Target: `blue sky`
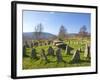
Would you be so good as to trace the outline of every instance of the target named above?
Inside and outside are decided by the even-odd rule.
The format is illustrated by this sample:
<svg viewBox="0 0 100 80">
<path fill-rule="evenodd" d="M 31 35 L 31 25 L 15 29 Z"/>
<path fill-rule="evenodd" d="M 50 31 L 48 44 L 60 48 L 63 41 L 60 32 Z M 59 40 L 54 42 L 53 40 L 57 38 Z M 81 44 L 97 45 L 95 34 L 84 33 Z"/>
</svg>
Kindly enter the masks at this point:
<svg viewBox="0 0 100 80">
<path fill-rule="evenodd" d="M 47 32 L 57 35 L 59 33 L 59 29 L 61 26 L 62 25 L 66 28 L 68 33 L 78 33 L 81 27 L 84 25 L 86 26 L 88 32 L 90 32 L 90 28 L 91 24 L 90 26 L 91 15 L 88 13 L 78 13 L 62 12 L 51 12 L 35 11 L 30 11 L 26 10 L 28 11 L 23 11 L 23 32 L 34 32 L 34 30 L 35 26 L 41 23 L 42 23 L 43 27 L 43 32 Z"/>
</svg>

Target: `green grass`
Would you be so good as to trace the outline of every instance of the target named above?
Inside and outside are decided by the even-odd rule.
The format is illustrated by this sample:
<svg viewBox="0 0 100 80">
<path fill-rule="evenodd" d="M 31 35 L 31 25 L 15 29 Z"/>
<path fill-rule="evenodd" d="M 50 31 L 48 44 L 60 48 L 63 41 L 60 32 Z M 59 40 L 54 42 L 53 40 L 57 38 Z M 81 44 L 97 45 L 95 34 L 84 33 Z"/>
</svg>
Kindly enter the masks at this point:
<svg viewBox="0 0 100 80">
<path fill-rule="evenodd" d="M 27 57 L 23 57 L 23 65 L 22 63 L 23 69 L 32 69 L 47 68 L 54 68 L 69 67 L 79 67 L 84 66 L 82 67 L 86 66 L 90 66 L 91 64 L 90 60 L 86 60 L 83 55 L 84 55 L 84 52 L 81 52 L 80 54 L 80 58 L 81 58 L 80 62 L 76 64 L 77 63 L 70 63 L 73 55 L 66 55 L 64 50 L 62 50 L 62 55 L 65 62 L 66 60 L 66 63 L 61 62 L 61 63 L 58 64 L 57 62 L 56 55 L 55 57 L 51 56 L 48 56 L 48 58 L 50 62 L 46 64 L 45 61 L 44 61 L 39 58 L 38 60 L 34 59 L 31 58 L 31 48 L 27 48 L 27 54 L 28 56 Z M 70 46 L 74 48 L 74 49 L 71 53 L 73 54 L 75 50 L 80 48 L 80 46 L 82 50 L 84 50 L 85 44 L 85 43 L 81 44 L 69 44 Z M 47 55 L 47 50 L 49 46 L 37 46 L 39 47 L 35 47 L 35 48 L 37 52 L 37 56 L 40 57 L 40 51 L 41 49 L 45 49 Z M 54 48 L 55 48 L 55 46 L 51 46 Z M 67 43 L 67 41 L 64 42 Z"/>
</svg>

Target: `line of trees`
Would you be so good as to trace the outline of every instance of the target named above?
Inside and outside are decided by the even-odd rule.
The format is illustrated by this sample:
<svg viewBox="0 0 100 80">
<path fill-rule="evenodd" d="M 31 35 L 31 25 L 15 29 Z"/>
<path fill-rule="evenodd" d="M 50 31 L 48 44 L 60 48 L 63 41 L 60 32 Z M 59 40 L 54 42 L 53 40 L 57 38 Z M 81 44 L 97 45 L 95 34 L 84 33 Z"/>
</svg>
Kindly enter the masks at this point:
<svg viewBox="0 0 100 80">
<path fill-rule="evenodd" d="M 66 28 L 62 25 L 61 26 L 59 30 L 58 38 L 62 40 L 66 38 L 68 38 L 68 33 Z M 88 37 L 89 35 L 88 31 L 87 33 L 87 28 L 84 24 L 80 29 L 78 33 L 77 32 L 77 36 L 81 38 Z"/>
<path fill-rule="evenodd" d="M 59 30 L 59 34 L 58 32 L 57 38 L 61 39 L 62 40 L 63 40 L 68 37 L 67 29 L 66 29 L 64 25 L 61 25 L 60 29 Z M 35 31 L 35 36 L 37 40 L 40 40 L 41 39 L 41 35 L 43 31 L 43 29 L 44 29 L 42 24 L 41 23 L 36 26 L 35 27 L 34 31 L 35 29 L 34 33 Z M 78 33 L 78 36 L 83 38 L 88 36 L 88 34 L 87 29 L 85 25 L 83 25 L 80 29 Z"/>
</svg>

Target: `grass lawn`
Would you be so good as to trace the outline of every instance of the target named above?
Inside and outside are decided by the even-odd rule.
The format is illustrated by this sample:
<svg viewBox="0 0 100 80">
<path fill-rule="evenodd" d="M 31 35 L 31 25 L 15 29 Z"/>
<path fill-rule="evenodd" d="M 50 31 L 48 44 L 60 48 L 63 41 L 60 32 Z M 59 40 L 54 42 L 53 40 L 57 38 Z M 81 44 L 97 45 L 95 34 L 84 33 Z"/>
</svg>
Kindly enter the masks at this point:
<svg viewBox="0 0 100 80">
<path fill-rule="evenodd" d="M 70 52 L 73 53 L 69 55 L 67 54 L 66 56 L 65 51 L 66 50 L 62 50 L 62 55 L 65 62 L 66 60 L 66 63 L 60 62 L 62 63 L 57 63 L 57 59 L 55 55 L 55 57 L 51 56 L 48 56 L 48 58 L 50 62 L 46 64 L 45 61 L 44 61 L 39 58 L 38 60 L 34 59 L 31 58 L 31 48 L 27 48 L 27 56 L 25 57 L 23 57 L 23 62 L 22 63 L 23 69 L 32 69 L 47 68 L 54 68 L 69 67 L 79 67 L 84 66 L 82 67 L 86 66 L 90 66 L 91 65 L 91 61 L 90 63 L 91 60 L 86 60 L 84 57 L 84 51 L 80 52 L 80 57 L 81 59 L 79 63 L 70 63 L 74 52 L 76 51 L 74 50 L 81 48 L 83 51 L 85 47 L 85 43 L 81 44 L 80 43 L 78 44 L 73 44 L 73 42 L 69 44 L 70 46 L 74 48 L 75 49 Z M 37 52 L 37 56 L 40 57 L 40 51 L 41 49 L 45 49 L 46 54 L 47 54 L 47 50 L 50 45 L 48 45 L 46 46 L 41 46 L 35 47 Z M 51 45 L 54 49 L 56 47 Z M 67 41 L 64 42 L 67 43 Z"/>
</svg>

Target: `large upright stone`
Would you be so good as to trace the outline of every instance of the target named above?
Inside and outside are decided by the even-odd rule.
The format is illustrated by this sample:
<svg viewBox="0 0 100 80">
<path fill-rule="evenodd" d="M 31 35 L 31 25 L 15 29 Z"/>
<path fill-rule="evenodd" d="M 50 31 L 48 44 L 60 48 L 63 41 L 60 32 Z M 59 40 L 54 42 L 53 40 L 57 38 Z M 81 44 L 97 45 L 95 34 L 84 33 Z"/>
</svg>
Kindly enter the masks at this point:
<svg viewBox="0 0 100 80">
<path fill-rule="evenodd" d="M 68 45 L 66 45 L 65 54 L 67 54 L 68 49 Z"/>
<path fill-rule="evenodd" d="M 47 45 L 46 41 L 44 44 Z"/>
<path fill-rule="evenodd" d="M 34 42 L 34 46 L 38 46 L 38 42 Z"/>
<path fill-rule="evenodd" d="M 24 44 L 23 49 L 23 57 L 26 56 L 26 46 Z"/>
<path fill-rule="evenodd" d="M 30 47 L 28 41 L 25 41 L 25 45 L 28 49 Z"/>
<path fill-rule="evenodd" d="M 71 50 L 73 50 L 73 48 L 67 45 L 65 50 L 65 54 L 71 54 Z"/>
<path fill-rule="evenodd" d="M 47 64 L 49 61 L 45 53 L 45 50 L 43 49 L 41 49 L 41 56 L 42 60 L 44 60 Z"/>
<path fill-rule="evenodd" d="M 80 52 L 82 52 L 81 46 L 79 49 Z"/>
<path fill-rule="evenodd" d="M 50 55 L 54 56 L 54 49 L 50 46 L 48 49 L 48 54 L 46 55 Z"/>
<path fill-rule="evenodd" d="M 35 43 L 31 42 L 31 48 L 33 48 L 34 44 Z"/>
<path fill-rule="evenodd" d="M 79 50 L 76 50 L 73 55 L 72 60 L 73 63 L 78 63 L 80 60 L 80 54 Z"/>
<path fill-rule="evenodd" d="M 48 45 L 52 44 L 51 43 L 51 41 L 48 41 Z"/>
<path fill-rule="evenodd" d="M 86 58 L 90 58 L 90 46 L 87 44 L 86 43 L 85 50 L 84 57 Z"/>
<path fill-rule="evenodd" d="M 59 47 L 56 51 L 57 63 L 64 62 L 65 63 L 65 61 L 64 61 L 61 53 L 61 49 Z"/>
<path fill-rule="evenodd" d="M 33 48 L 32 47 L 31 58 L 36 59 L 37 59 L 37 55 L 36 50 L 37 49 Z"/>
</svg>

